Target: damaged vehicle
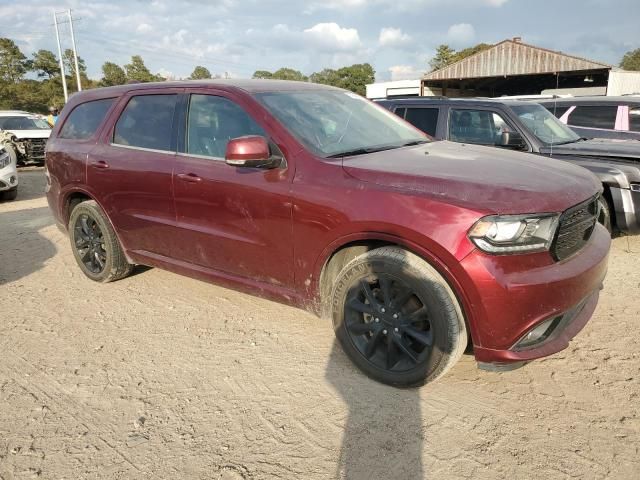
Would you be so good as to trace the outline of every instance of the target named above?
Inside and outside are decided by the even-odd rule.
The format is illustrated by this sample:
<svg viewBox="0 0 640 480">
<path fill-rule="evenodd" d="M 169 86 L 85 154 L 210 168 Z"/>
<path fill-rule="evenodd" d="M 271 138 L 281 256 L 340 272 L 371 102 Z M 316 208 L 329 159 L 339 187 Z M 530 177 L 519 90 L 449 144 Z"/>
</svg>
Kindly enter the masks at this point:
<svg viewBox="0 0 640 480">
<path fill-rule="evenodd" d="M 16 165 L 15 155 L 12 155 L 0 142 L 0 200 L 13 200 L 17 197 L 18 189 L 18 177 Z"/>
<path fill-rule="evenodd" d="M 51 131 L 51 128 L 47 121 L 41 117 L 24 111 L 0 111 L 0 145 L 2 145 L 10 152 L 15 152 L 16 160 L 18 165 L 40 165 L 44 164 L 45 147 Z"/>
</svg>

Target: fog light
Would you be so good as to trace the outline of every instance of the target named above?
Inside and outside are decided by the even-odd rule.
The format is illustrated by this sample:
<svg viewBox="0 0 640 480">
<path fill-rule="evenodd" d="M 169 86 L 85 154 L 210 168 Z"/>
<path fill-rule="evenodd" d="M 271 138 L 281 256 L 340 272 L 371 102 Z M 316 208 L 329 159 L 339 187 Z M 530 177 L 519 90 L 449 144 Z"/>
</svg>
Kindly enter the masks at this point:
<svg viewBox="0 0 640 480">
<path fill-rule="evenodd" d="M 13 184 L 11 185 L 15 184 L 16 180 L 16 177 L 15 176 L 11 176 L 9 182 L 10 180 L 10 184 Z"/>
<path fill-rule="evenodd" d="M 562 316 L 558 316 L 547 320 L 539 324 L 527 333 L 516 343 L 515 348 L 518 349 L 524 349 L 540 343 L 549 337 L 550 335 L 562 318 Z"/>
</svg>

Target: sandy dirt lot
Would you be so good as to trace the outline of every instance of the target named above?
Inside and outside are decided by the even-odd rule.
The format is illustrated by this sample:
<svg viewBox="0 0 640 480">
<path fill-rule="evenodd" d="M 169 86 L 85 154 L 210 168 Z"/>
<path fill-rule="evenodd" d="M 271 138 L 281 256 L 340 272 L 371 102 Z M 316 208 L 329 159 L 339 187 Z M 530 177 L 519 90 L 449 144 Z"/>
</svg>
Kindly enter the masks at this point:
<svg viewBox="0 0 640 480">
<path fill-rule="evenodd" d="M 594 318 L 566 351 L 513 372 L 498 374 L 478 371 L 472 356 L 467 356 L 442 380 L 420 389 L 398 390 L 373 382 L 356 370 L 335 343 L 330 323 L 302 311 L 156 269 L 139 269 L 133 277 L 107 285 L 92 283 L 78 270 L 66 239 L 54 225 L 45 200 L 42 170 L 22 171 L 22 187 L 17 201 L 0 204 L 0 479 L 30 478 L 65 479 L 95 478 L 246 479 L 418 479 L 422 478 L 527 479 L 640 479 L 640 238 L 617 238 L 614 243 L 606 287 Z"/>
</svg>

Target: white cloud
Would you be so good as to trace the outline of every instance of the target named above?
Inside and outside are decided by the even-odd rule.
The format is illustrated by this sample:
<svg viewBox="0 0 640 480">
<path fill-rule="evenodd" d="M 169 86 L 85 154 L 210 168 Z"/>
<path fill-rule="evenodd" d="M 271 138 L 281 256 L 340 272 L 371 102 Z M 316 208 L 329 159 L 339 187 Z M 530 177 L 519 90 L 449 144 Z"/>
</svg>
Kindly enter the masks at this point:
<svg viewBox="0 0 640 480">
<path fill-rule="evenodd" d="M 450 26 L 447 32 L 447 40 L 454 46 L 468 45 L 474 40 L 475 36 L 475 30 L 472 24 L 465 23 L 458 23 Z"/>
<path fill-rule="evenodd" d="M 304 34 L 310 44 L 319 50 L 329 52 L 354 50 L 361 47 L 361 43 L 357 29 L 351 28 L 343 28 L 335 23 L 318 23 L 312 27 L 304 30 Z"/>
<path fill-rule="evenodd" d="M 378 41 L 380 46 L 399 46 L 407 44 L 410 40 L 410 36 L 405 33 L 401 30 L 402 29 L 390 27 L 386 27 L 381 29 Z"/>
<path fill-rule="evenodd" d="M 409 80 L 418 79 L 423 76 L 424 72 L 418 69 L 414 66 L 406 65 L 395 65 L 388 68 L 388 70 L 390 73 L 390 77 L 392 81 L 401 80 Z"/>
<path fill-rule="evenodd" d="M 145 23 L 140 23 L 136 29 L 136 31 L 139 33 L 148 33 L 152 31 L 153 29 L 149 24 Z"/>
</svg>

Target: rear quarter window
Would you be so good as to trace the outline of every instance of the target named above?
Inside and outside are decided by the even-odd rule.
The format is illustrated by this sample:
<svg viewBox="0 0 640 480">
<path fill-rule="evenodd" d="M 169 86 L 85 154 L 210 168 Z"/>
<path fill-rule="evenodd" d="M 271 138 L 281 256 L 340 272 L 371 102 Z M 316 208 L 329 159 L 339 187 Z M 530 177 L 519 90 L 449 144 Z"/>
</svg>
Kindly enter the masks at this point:
<svg viewBox="0 0 640 480">
<path fill-rule="evenodd" d="M 568 124 L 573 126 L 604 129 L 614 129 L 617 115 L 618 107 L 616 106 L 577 106 L 569 116 Z"/>
<path fill-rule="evenodd" d="M 106 114 L 115 101 L 115 97 L 106 99 L 96 100 L 83 103 L 75 107 L 69 115 L 61 129 L 58 137 L 65 139 L 73 139 L 80 140 L 90 138 L 95 133 L 102 122 Z"/>
<path fill-rule="evenodd" d="M 434 137 L 436 132 L 439 109 L 437 108 L 407 108 L 405 119 L 417 128 L 431 136 Z"/>
</svg>

